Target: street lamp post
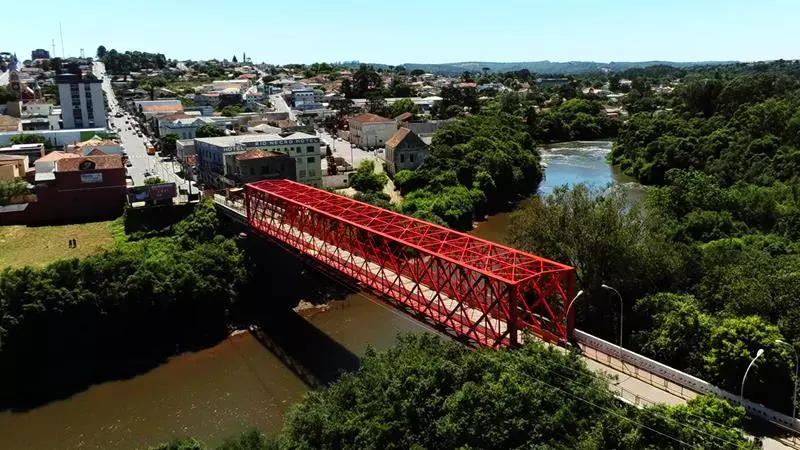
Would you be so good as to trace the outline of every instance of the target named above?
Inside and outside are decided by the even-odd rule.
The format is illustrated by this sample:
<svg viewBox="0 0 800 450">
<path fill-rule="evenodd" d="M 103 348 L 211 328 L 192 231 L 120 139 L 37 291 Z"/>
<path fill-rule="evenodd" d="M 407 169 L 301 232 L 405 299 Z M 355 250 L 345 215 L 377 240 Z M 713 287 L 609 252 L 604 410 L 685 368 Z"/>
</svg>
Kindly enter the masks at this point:
<svg viewBox="0 0 800 450">
<path fill-rule="evenodd" d="M 764 352 L 764 350 L 762 349 L 758 349 L 756 356 L 752 359 L 745 372 L 742 381 L 740 393 L 740 397 L 744 398 L 743 394 L 745 382 L 748 374 L 750 370 L 758 358 L 762 356 Z"/>
<path fill-rule="evenodd" d="M 795 373 L 793 395 L 793 411 L 792 418 L 796 418 L 797 400 L 798 366 L 798 355 L 793 345 L 790 344 L 782 340 L 778 339 L 775 342 L 789 347 L 792 351 L 795 359 Z"/>
<path fill-rule="evenodd" d="M 623 300 L 620 293 L 616 289 L 605 284 L 602 284 L 601 287 L 607 290 L 612 291 L 617 295 L 620 301 L 620 316 L 619 335 L 620 361 L 623 361 L 622 357 L 623 341 L 623 310 L 624 312 Z"/>
<path fill-rule="evenodd" d="M 564 316 L 568 318 L 569 314 L 569 312 L 575 302 L 584 292 L 583 290 L 580 290 L 574 297 L 568 305 Z"/>
<path fill-rule="evenodd" d="M 565 314 L 566 326 L 568 330 L 569 327 L 569 314 L 570 310 L 575 302 L 584 292 L 583 290 L 579 290 L 572 300 L 571 300 L 566 309 Z"/>
</svg>

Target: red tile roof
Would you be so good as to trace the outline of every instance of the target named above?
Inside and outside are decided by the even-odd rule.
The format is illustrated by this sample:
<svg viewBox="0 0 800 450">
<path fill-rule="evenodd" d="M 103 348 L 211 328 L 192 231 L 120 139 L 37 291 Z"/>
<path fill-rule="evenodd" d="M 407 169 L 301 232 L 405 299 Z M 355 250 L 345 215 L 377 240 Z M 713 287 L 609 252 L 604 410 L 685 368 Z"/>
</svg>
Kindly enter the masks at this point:
<svg viewBox="0 0 800 450">
<path fill-rule="evenodd" d="M 58 151 L 53 151 L 42 157 L 37 160 L 38 161 L 49 162 L 53 162 L 68 158 L 78 158 L 82 156 L 75 153 L 64 152 Z"/>
<path fill-rule="evenodd" d="M 369 113 L 365 113 L 348 119 L 351 121 L 368 123 L 385 122 L 390 122 L 393 120 L 375 114 Z"/>
<path fill-rule="evenodd" d="M 101 150 L 97 148 L 93 148 L 88 154 L 87 152 L 87 156 L 106 156 L 107 154 Z"/>
<path fill-rule="evenodd" d="M 386 148 L 395 148 L 402 142 L 408 140 L 409 142 L 409 147 L 414 148 L 425 148 L 426 145 L 419 136 L 408 128 L 400 127 L 394 135 L 387 140 L 385 144 Z"/>
<path fill-rule="evenodd" d="M 103 156 L 73 157 L 59 160 L 56 164 L 57 165 L 56 172 L 64 172 L 77 171 L 81 170 L 79 167 L 81 163 L 88 160 L 94 162 L 95 166 L 92 170 L 102 170 L 123 168 L 122 159 L 120 155 L 107 155 Z"/>
<path fill-rule="evenodd" d="M 236 156 L 236 160 L 242 161 L 243 160 L 247 160 L 265 158 L 280 156 L 283 156 L 283 154 L 278 152 L 272 151 L 266 151 L 258 149 L 249 150 L 244 153 L 240 154 Z"/>
<path fill-rule="evenodd" d="M 405 112 L 395 117 L 395 120 L 401 122 L 406 121 L 414 117 L 415 116 L 414 114 L 409 112 Z"/>
<path fill-rule="evenodd" d="M 396 147 L 411 131 L 407 128 L 399 128 L 395 134 L 386 141 L 385 146 L 388 147 Z"/>
<path fill-rule="evenodd" d="M 167 104 L 162 105 L 151 105 L 143 106 L 142 109 L 143 112 L 153 113 L 154 112 L 172 112 L 183 111 L 183 105 Z"/>
</svg>

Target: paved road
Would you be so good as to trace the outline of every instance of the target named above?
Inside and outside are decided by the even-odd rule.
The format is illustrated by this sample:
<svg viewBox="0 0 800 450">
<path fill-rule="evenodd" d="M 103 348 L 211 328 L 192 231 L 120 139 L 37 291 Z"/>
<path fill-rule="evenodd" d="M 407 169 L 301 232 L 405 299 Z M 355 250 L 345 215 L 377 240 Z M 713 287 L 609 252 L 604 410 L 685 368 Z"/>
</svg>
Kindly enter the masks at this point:
<svg viewBox="0 0 800 450">
<path fill-rule="evenodd" d="M 148 155 L 146 149 L 146 137 L 141 138 L 131 129 L 134 122 L 133 118 L 126 114 L 120 118 L 113 117 L 117 111 L 121 111 L 111 86 L 111 79 L 105 73 L 104 64 L 96 62 L 93 69 L 94 75 L 103 80 L 103 86 L 111 113 L 109 115 L 109 122 L 115 126 L 132 165 L 127 168 L 128 174 L 133 180 L 134 185 L 144 185 L 144 180 L 150 176 L 157 176 L 168 182 L 175 182 L 178 188 L 188 190 L 189 182 L 179 177 L 175 172 L 180 169 L 177 163 L 162 161 L 159 157 Z M 197 188 L 193 184 L 192 191 L 197 193 Z M 125 124 L 127 119 L 130 124 Z"/>
<path fill-rule="evenodd" d="M 351 147 L 350 143 L 346 141 L 340 141 L 324 131 L 318 131 L 322 143 L 331 145 L 331 149 L 334 156 L 341 157 L 352 164 L 356 169 L 362 160 L 375 160 L 375 156 L 373 152 L 356 147 Z"/>
<path fill-rule="evenodd" d="M 274 94 L 270 96 L 270 101 L 272 105 L 276 112 L 288 112 L 290 120 L 296 120 L 294 113 L 289 107 L 283 97 L 279 94 Z"/>
</svg>

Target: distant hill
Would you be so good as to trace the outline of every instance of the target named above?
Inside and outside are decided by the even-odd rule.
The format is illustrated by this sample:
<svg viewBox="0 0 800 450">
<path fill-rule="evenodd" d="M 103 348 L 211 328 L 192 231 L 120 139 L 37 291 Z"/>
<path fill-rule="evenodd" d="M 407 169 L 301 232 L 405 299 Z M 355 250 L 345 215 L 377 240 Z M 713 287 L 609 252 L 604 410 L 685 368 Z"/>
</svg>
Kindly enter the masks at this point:
<svg viewBox="0 0 800 450">
<path fill-rule="evenodd" d="M 678 68 L 687 68 L 700 66 L 734 64 L 736 61 L 673 62 L 669 61 L 612 62 L 606 63 L 587 61 L 556 62 L 548 61 L 512 62 L 476 62 L 463 62 L 436 64 L 407 63 L 402 65 L 409 71 L 418 69 L 433 73 L 450 75 L 459 74 L 465 71 L 479 72 L 484 68 L 488 68 L 493 72 L 505 72 L 526 69 L 534 73 L 543 74 L 577 74 L 600 71 L 607 71 L 618 72 L 633 68 L 640 68 L 658 65 L 666 65 Z M 343 64 L 350 66 L 358 66 L 359 62 L 354 61 Z M 370 64 L 377 68 L 381 67 L 385 68 L 390 66 L 383 64 Z"/>
</svg>

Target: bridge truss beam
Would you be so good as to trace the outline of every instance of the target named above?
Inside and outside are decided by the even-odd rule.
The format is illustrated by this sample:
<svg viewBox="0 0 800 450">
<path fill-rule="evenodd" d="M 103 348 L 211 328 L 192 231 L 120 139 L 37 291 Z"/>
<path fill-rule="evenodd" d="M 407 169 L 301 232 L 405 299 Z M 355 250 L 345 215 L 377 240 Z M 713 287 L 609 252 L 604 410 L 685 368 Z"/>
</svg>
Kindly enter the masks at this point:
<svg viewBox="0 0 800 450">
<path fill-rule="evenodd" d="M 247 222 L 256 230 L 289 246 L 426 318 L 460 338 L 476 345 L 491 347 L 515 346 L 521 342 L 526 331 L 551 342 L 565 342 L 570 334 L 573 320 L 565 315 L 568 300 L 574 291 L 574 270 L 570 267 L 435 225 L 288 180 L 272 180 L 246 185 Z"/>
</svg>

